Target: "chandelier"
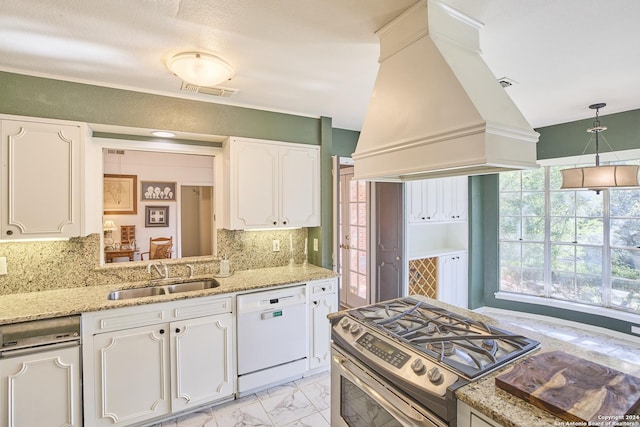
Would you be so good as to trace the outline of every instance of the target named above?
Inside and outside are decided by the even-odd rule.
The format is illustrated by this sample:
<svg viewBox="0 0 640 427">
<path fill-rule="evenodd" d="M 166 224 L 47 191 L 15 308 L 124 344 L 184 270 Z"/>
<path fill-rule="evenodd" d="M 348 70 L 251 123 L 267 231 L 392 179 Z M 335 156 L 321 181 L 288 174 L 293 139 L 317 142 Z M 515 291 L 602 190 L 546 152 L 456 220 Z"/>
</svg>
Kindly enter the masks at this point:
<svg viewBox="0 0 640 427">
<path fill-rule="evenodd" d="M 595 191 L 598 195 L 601 190 L 610 188 L 631 187 L 635 187 L 640 186 L 638 179 L 638 173 L 640 166 L 634 165 L 600 165 L 599 146 L 599 134 L 608 128 L 605 126 L 601 126 L 599 119 L 599 109 L 605 107 L 606 103 L 597 103 L 589 106 L 590 109 L 595 109 L 596 113 L 593 127 L 587 129 L 587 132 L 595 134 L 595 166 L 573 168 L 561 170 L 562 180 L 561 189 L 587 189 Z"/>
</svg>

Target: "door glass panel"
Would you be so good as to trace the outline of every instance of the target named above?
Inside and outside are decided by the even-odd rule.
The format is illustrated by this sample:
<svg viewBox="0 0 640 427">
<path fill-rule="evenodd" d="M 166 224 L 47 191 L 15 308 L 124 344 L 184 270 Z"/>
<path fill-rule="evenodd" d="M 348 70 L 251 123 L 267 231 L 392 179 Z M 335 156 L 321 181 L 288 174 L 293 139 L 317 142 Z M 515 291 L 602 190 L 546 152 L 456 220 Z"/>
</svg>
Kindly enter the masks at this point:
<svg viewBox="0 0 640 427">
<path fill-rule="evenodd" d="M 340 408 L 342 418 L 346 423 L 350 427 L 402 427 L 402 424 L 396 420 L 393 416 L 367 394 L 346 378 L 341 377 Z"/>
</svg>

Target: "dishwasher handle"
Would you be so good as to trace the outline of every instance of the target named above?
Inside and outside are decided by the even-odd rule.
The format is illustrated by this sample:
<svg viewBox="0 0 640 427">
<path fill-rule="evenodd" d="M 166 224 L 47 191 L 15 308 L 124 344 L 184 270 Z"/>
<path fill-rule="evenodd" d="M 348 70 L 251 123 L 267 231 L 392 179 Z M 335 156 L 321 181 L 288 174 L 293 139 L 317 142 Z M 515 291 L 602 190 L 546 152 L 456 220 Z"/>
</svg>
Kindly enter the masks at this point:
<svg viewBox="0 0 640 427">
<path fill-rule="evenodd" d="M 70 341 L 62 342 L 51 344 L 47 344 L 39 346 L 28 347 L 24 348 L 7 350 L 0 350 L 0 359 L 3 359 L 12 357 L 21 356 L 39 353 L 47 351 L 67 348 L 72 347 L 80 346 L 80 339 Z"/>
<path fill-rule="evenodd" d="M 283 316 L 283 310 L 281 309 L 277 309 L 279 310 L 274 310 L 266 312 L 261 313 L 261 320 L 266 320 L 281 317 Z"/>
</svg>

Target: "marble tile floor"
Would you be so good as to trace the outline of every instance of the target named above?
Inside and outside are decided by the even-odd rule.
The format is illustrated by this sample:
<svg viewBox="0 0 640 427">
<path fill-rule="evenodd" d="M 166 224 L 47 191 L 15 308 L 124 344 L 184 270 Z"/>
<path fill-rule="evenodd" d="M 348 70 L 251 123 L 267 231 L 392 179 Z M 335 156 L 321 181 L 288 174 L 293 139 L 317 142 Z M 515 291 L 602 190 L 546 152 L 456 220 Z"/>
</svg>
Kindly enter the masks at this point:
<svg viewBox="0 0 640 427">
<path fill-rule="evenodd" d="M 330 427 L 330 374 L 326 372 L 294 381 L 280 386 L 250 395 L 228 403 L 206 408 L 153 425 L 152 427 L 242 427 L 246 426 L 259 427 Z M 640 338 L 608 333 L 605 329 L 597 330 L 581 328 L 579 324 L 569 324 L 559 323 L 551 319 L 547 320 L 525 317 L 512 312 L 487 312 L 486 314 L 512 324 L 593 350 L 608 353 L 627 361 L 640 364 Z"/>
<path fill-rule="evenodd" d="M 246 396 L 234 401 L 207 408 L 153 425 L 152 427 L 239 427 L 243 426 L 260 427 L 330 427 L 330 376 L 329 371 L 304 378 L 279 386 Z"/>
</svg>

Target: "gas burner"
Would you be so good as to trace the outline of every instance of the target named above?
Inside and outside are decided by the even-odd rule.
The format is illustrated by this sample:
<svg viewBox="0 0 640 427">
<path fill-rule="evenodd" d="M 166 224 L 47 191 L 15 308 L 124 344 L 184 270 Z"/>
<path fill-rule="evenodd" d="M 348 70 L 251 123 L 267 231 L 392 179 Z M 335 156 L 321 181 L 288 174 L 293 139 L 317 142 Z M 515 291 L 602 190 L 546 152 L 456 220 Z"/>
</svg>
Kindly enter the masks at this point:
<svg viewBox="0 0 640 427">
<path fill-rule="evenodd" d="M 452 356 L 455 352 L 455 347 L 451 341 L 439 341 L 433 342 L 428 343 L 427 348 L 441 355 L 448 356 Z"/>
</svg>

